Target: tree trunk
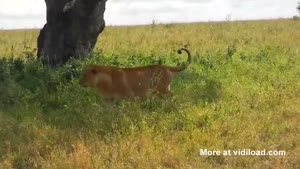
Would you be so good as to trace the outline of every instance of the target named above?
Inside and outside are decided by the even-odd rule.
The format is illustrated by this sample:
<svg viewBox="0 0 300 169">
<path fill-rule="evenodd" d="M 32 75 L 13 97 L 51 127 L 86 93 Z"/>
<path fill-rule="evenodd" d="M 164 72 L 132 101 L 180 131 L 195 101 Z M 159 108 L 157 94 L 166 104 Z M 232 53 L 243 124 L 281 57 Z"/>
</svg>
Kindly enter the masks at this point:
<svg viewBox="0 0 300 169">
<path fill-rule="evenodd" d="M 105 25 L 104 16 L 105 6 L 106 0 L 45 0 L 47 9 L 47 22 L 41 30 L 37 40 L 37 49 L 38 47 L 37 55 L 40 60 L 45 64 L 49 65 L 54 66 L 66 63 L 71 57 L 83 57 L 89 54 L 94 47 L 96 43 L 98 36 L 104 29 Z"/>
</svg>

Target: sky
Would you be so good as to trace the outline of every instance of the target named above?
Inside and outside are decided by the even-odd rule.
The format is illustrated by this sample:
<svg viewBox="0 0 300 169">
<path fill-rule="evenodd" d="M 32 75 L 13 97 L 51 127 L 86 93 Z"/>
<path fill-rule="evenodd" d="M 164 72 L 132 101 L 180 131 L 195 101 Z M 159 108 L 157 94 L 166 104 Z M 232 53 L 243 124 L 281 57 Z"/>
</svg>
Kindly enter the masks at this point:
<svg viewBox="0 0 300 169">
<path fill-rule="evenodd" d="M 203 22 L 229 20 L 244 20 L 265 19 L 290 18 L 299 14 L 296 9 L 299 0 L 108 0 L 106 4 L 105 19 L 107 25 L 131 25 L 150 24 L 154 21 L 158 23 L 194 22 Z M 46 22 L 46 8 L 44 0 L 0 0 L 0 29 L 36 28 L 41 28 Z"/>
</svg>

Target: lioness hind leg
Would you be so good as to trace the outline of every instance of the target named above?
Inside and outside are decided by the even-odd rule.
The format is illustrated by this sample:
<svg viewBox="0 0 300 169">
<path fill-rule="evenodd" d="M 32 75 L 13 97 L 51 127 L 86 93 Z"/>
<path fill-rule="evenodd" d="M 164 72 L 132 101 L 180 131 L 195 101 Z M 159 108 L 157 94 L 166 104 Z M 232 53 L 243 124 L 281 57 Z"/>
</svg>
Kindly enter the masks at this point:
<svg viewBox="0 0 300 169">
<path fill-rule="evenodd" d="M 109 104 L 116 104 L 119 100 L 115 98 L 105 98 L 104 101 Z"/>
<path fill-rule="evenodd" d="M 158 95 L 161 96 L 172 96 L 172 92 L 170 90 L 170 83 L 169 85 L 165 85 L 158 87 L 158 91 L 157 89 L 158 92 Z"/>
</svg>

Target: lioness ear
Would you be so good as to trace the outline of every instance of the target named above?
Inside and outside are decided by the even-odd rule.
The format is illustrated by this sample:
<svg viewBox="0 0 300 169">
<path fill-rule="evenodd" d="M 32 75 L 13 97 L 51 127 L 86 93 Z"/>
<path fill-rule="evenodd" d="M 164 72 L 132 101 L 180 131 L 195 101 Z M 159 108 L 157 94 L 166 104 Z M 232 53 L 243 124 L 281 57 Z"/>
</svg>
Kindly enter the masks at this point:
<svg viewBox="0 0 300 169">
<path fill-rule="evenodd" d="M 91 69 L 92 74 L 96 74 L 97 72 L 97 70 L 95 69 Z"/>
</svg>

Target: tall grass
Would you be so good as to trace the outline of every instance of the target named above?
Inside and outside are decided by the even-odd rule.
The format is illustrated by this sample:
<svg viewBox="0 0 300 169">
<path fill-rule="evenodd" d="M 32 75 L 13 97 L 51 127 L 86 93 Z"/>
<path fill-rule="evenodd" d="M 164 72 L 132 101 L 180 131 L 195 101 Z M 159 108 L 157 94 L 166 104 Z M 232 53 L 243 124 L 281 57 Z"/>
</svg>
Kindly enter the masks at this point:
<svg viewBox="0 0 300 169">
<path fill-rule="evenodd" d="M 236 22 L 196 24 L 178 24 L 126 27 L 107 27 L 99 39 L 97 49 L 86 60 L 73 60 L 59 68 L 49 68 L 36 61 L 33 55 L 37 31 L 26 30 L 16 31 L 0 31 L 1 54 L 0 69 L 0 168 L 206 168 L 300 168 L 300 59 L 299 48 L 300 22 L 289 20 L 277 21 Z M 187 44 L 192 51 L 193 61 L 187 70 L 177 75 L 172 84 L 174 96 L 166 99 L 150 98 L 145 101 L 123 101 L 116 104 L 107 104 L 95 91 L 79 88 L 78 81 L 82 68 L 91 63 L 114 65 L 127 67 L 161 63 L 174 66 L 186 60 L 185 56 L 177 55 L 176 49 Z M 264 150 L 285 150 L 286 156 L 200 156 L 199 149 L 220 150 L 237 150 L 241 149 Z M 29 37 L 23 45 L 24 34 Z"/>
</svg>

